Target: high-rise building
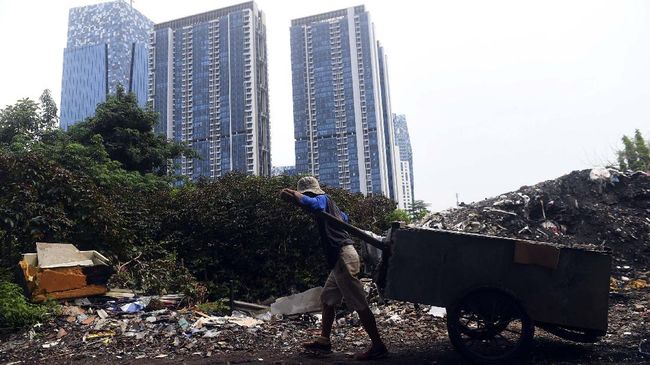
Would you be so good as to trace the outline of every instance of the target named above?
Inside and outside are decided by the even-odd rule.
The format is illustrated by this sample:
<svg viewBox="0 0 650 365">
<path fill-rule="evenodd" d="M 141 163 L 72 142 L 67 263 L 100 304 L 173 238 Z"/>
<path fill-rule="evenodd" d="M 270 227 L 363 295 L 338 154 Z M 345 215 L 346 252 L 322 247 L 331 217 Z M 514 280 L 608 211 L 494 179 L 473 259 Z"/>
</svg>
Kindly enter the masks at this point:
<svg viewBox="0 0 650 365">
<path fill-rule="evenodd" d="M 382 105 L 382 115 L 384 123 L 383 127 L 386 149 L 386 157 L 389 191 L 389 197 L 394 200 L 400 203 L 400 197 L 398 193 L 400 178 L 399 170 L 400 166 L 398 151 L 396 149 L 396 143 L 394 135 L 394 128 L 390 97 L 390 85 L 388 75 L 387 57 L 381 44 L 377 42 L 378 49 L 380 85 Z"/>
<path fill-rule="evenodd" d="M 253 1 L 178 19 L 155 25 L 155 31 L 151 36 L 149 94 L 154 110 L 160 114 L 160 120 L 155 130 L 171 139 L 186 143 L 198 153 L 199 158 L 182 158 L 175 162 L 176 172 L 194 179 L 201 177 L 216 178 L 230 171 L 269 176 L 271 172 L 266 35 L 265 17 Z"/>
<path fill-rule="evenodd" d="M 386 140 L 380 83 L 381 79 L 377 43 L 369 13 L 360 6 L 292 20 L 290 32 L 291 38 L 291 51 L 296 172 L 315 175 L 323 183 L 357 192 L 390 195 L 389 186 Z"/>
<path fill-rule="evenodd" d="M 123 0 L 109 2 L 70 9 L 69 14 L 67 44 L 64 53 L 60 119 L 61 127 L 66 130 L 71 125 L 93 115 L 98 104 L 106 100 L 107 94 L 114 93 L 119 83 L 129 92 L 135 92 L 140 105 L 144 106 L 147 100 L 147 60 L 148 54 L 147 45 L 149 32 L 153 30 L 153 23 Z"/>
<path fill-rule="evenodd" d="M 398 192 L 402 199 L 398 199 L 400 209 L 410 210 L 414 201 L 413 164 L 413 157 L 408 128 L 405 115 L 397 115 L 393 114 L 394 133 L 396 144 L 398 148 L 398 157 L 400 169 L 399 185 L 400 187 Z"/>
</svg>

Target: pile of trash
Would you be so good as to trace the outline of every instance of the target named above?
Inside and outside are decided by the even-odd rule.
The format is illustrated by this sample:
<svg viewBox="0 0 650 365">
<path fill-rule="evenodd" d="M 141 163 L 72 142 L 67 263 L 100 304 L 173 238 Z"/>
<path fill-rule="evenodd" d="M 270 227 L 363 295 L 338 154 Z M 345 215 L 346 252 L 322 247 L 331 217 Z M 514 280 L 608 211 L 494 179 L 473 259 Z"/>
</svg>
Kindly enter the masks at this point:
<svg viewBox="0 0 650 365">
<path fill-rule="evenodd" d="M 625 271 L 633 267 L 647 278 L 650 267 L 650 176 L 644 172 L 621 172 L 613 169 L 598 168 L 590 170 L 575 171 L 556 179 L 543 182 L 533 186 L 525 186 L 516 191 L 471 204 L 460 203 L 460 207 L 428 215 L 419 226 L 428 228 L 452 230 L 557 243 L 565 245 L 585 244 L 604 249 L 611 249 L 615 265 L 614 270 Z"/>
<path fill-rule="evenodd" d="M 63 303 L 57 317 L 46 323 L 38 324 L 25 332 L 11 335 L 0 342 L 0 362 L 12 362 L 16 361 L 41 363 L 47 361 L 65 362 L 109 357 L 119 360 L 158 359 L 177 359 L 190 357 L 235 356 L 270 353 L 274 356 L 288 356 L 300 350 L 300 343 L 318 333 L 321 317 L 317 303 L 319 287 L 278 299 L 270 306 L 234 301 L 232 313 L 221 316 L 202 312 L 196 307 L 182 307 L 185 302 L 182 295 L 150 296 L 138 296 L 126 291 L 111 291 L 100 297 L 80 298 Z M 392 327 L 389 341 L 397 343 L 408 341 L 407 334 L 415 333 L 423 342 L 444 334 L 443 324 L 433 325 L 433 321 L 442 321 L 444 309 L 396 302 L 380 303 L 376 295 L 372 300 L 371 308 L 379 324 Z M 361 350 L 368 340 L 360 324 L 358 314 L 345 310 L 337 312 L 337 320 L 333 333 L 333 341 L 350 353 Z M 371 281 L 364 278 L 365 289 L 370 293 Z"/>
</svg>

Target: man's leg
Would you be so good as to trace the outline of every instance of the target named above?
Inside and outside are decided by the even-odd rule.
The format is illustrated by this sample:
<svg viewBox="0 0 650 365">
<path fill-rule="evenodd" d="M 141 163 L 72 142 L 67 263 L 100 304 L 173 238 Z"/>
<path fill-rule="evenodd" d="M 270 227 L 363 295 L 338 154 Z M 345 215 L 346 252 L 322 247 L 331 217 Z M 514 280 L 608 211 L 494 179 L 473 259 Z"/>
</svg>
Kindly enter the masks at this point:
<svg viewBox="0 0 650 365">
<path fill-rule="evenodd" d="M 322 311 L 321 332 L 321 336 L 328 339 L 330 338 L 332 328 L 335 317 L 335 307 L 329 305 L 325 303 L 322 303 Z"/>
<path fill-rule="evenodd" d="M 362 325 L 373 343 L 368 350 L 355 356 L 359 360 L 368 360 L 377 358 L 386 355 L 388 351 L 381 339 L 374 316 L 369 307 L 366 299 L 366 295 L 361 282 L 355 275 L 359 272 L 359 259 L 355 249 L 351 246 L 345 246 L 342 250 L 339 264 L 333 271 L 336 282 L 348 306 L 357 311 Z"/>
<path fill-rule="evenodd" d="M 365 330 L 368 334 L 372 342 L 372 347 L 379 346 L 384 346 L 382 341 L 377 327 L 375 318 L 373 314 L 369 308 L 365 308 L 367 309 L 357 311 L 362 325 Z"/>
<path fill-rule="evenodd" d="M 303 343 L 303 347 L 313 350 L 326 351 L 331 351 L 331 344 L 330 339 L 332 327 L 335 317 L 335 311 L 336 305 L 340 304 L 342 299 L 342 295 L 336 284 L 333 273 L 330 273 L 321 293 L 321 306 L 322 310 L 321 331 L 321 336 L 313 340 Z"/>
</svg>

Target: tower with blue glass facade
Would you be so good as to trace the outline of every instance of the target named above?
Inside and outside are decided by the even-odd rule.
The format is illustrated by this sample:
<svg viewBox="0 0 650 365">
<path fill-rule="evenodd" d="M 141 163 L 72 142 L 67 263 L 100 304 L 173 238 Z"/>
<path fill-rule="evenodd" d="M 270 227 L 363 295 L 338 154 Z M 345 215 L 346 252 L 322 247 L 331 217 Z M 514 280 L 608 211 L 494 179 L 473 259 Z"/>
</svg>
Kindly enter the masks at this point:
<svg viewBox="0 0 650 365">
<path fill-rule="evenodd" d="M 128 91 L 135 93 L 140 105 L 144 106 L 147 100 L 148 84 L 148 35 L 153 29 L 153 23 L 123 0 L 70 9 L 69 14 L 67 43 L 64 53 L 60 119 L 61 127 L 66 130 L 71 125 L 93 115 L 98 104 L 106 100 L 107 94 L 114 93 L 119 83 Z"/>
<path fill-rule="evenodd" d="M 149 87 L 149 99 L 160 118 L 156 131 L 174 140 L 186 143 L 198 153 L 199 158 L 182 158 L 174 162 L 176 173 L 195 179 L 201 177 L 216 178 L 230 171 L 269 176 L 271 172 L 265 16 L 254 2 L 248 2 L 155 25 L 155 30 L 151 35 Z"/>
<path fill-rule="evenodd" d="M 323 183 L 366 194 L 391 195 L 388 168 L 387 144 L 384 119 L 378 44 L 375 38 L 374 25 L 363 5 L 293 20 L 290 27 L 296 172 L 314 175 Z"/>
</svg>

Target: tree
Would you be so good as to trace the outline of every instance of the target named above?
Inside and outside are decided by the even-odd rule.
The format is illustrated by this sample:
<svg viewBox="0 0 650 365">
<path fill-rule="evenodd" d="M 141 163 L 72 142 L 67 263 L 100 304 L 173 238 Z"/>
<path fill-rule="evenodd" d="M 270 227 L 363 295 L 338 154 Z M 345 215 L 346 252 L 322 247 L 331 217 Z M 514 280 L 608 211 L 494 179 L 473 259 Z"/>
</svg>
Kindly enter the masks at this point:
<svg viewBox="0 0 650 365">
<path fill-rule="evenodd" d="M 424 202 L 423 200 L 415 200 L 411 207 L 410 211 L 409 212 L 413 221 L 417 221 L 420 220 L 430 213 L 428 209 L 429 204 Z"/>
<path fill-rule="evenodd" d="M 14 105 L 8 106 L 0 112 L 0 143 L 7 145 L 12 143 L 17 136 L 31 140 L 35 139 L 41 130 L 41 121 L 39 113 L 39 104 L 29 98 L 25 98 L 17 101 Z"/>
<path fill-rule="evenodd" d="M 166 175 L 168 160 L 182 156 L 193 157 L 197 154 L 185 145 L 167 140 L 165 136 L 156 134 L 153 129 L 157 121 L 157 114 L 150 109 L 144 110 L 138 106 L 136 96 L 132 93 L 126 93 L 122 86 L 118 85 L 116 94 L 108 96 L 106 102 L 99 104 L 94 116 L 74 125 L 68 130 L 72 139 L 86 145 L 91 144 L 95 136 L 101 136 L 102 143 L 111 159 L 119 161 L 126 170 L 139 172 L 144 174 L 151 173 Z"/>
<path fill-rule="evenodd" d="M 40 104 L 28 98 L 18 100 L 14 105 L 8 106 L 4 109 L 0 111 L 0 144 L 8 145 L 20 139 L 29 142 L 39 140 L 45 135 L 53 130 L 58 123 L 58 110 L 49 90 L 45 89 L 39 99 Z"/>
<path fill-rule="evenodd" d="M 396 209 L 390 213 L 386 219 L 390 222 L 399 221 L 407 223 L 410 223 L 410 217 L 408 213 L 404 210 L 400 209 Z"/>
<path fill-rule="evenodd" d="M 635 131 L 634 139 L 625 135 L 621 138 L 624 146 L 623 149 L 617 152 L 619 167 L 622 170 L 646 171 L 650 170 L 650 150 L 639 129 Z"/>
<path fill-rule="evenodd" d="M 57 115 L 58 113 L 58 109 L 49 89 L 45 89 L 39 99 L 41 106 L 41 112 L 40 116 L 42 121 L 42 125 L 44 129 L 51 129 L 55 128 L 58 124 L 59 120 Z"/>
</svg>

